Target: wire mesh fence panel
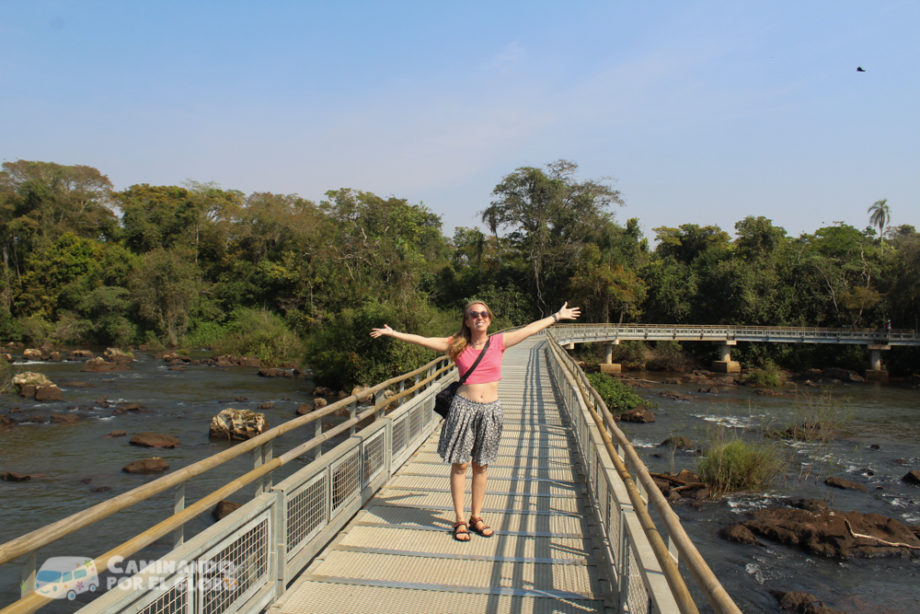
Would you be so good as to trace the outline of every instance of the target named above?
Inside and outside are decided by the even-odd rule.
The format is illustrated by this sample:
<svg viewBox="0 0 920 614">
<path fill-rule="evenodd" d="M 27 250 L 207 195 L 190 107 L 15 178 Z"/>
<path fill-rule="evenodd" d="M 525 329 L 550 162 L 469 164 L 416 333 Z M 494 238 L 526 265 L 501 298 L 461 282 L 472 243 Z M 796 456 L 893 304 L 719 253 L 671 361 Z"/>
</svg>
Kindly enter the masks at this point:
<svg viewBox="0 0 920 614">
<path fill-rule="evenodd" d="M 299 551 L 301 545 L 305 543 L 323 527 L 328 522 L 328 500 L 326 496 L 327 476 L 326 471 L 321 471 L 287 498 L 287 543 L 289 559 Z"/>
<path fill-rule="evenodd" d="M 198 563 L 198 575 L 196 582 L 201 606 L 198 611 L 203 614 L 215 614 L 229 610 L 232 604 L 241 598 L 248 597 L 269 580 L 269 520 L 267 510 L 232 535 L 229 543 L 199 558 Z"/>
</svg>

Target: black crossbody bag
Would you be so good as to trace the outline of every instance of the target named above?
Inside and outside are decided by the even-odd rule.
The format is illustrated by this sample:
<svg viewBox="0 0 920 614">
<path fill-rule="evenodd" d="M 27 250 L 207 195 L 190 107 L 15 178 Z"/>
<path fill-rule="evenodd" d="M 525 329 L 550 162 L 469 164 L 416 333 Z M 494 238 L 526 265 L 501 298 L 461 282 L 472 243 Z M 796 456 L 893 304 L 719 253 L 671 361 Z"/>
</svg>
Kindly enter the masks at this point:
<svg viewBox="0 0 920 614">
<path fill-rule="evenodd" d="M 446 418 L 455 395 L 459 387 L 463 385 L 466 380 L 473 372 L 488 350 L 491 341 L 491 337 L 489 337 L 486 344 L 480 354 L 467 372 L 462 375 L 458 381 L 452 383 L 438 393 L 435 398 L 434 411 L 444 418 Z"/>
</svg>

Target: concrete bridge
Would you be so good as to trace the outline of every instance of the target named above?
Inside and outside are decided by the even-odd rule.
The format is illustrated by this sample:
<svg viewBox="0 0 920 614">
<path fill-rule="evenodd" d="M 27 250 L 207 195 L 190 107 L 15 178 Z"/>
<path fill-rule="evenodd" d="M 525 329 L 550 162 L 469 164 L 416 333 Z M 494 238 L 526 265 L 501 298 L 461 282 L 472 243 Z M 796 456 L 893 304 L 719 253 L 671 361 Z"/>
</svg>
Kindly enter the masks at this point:
<svg viewBox="0 0 920 614">
<path fill-rule="evenodd" d="M 113 545 L 100 543 L 91 568 L 102 577 L 113 561 L 142 560 L 150 544 L 173 544 L 167 554 L 108 590 L 77 596 L 81 613 L 204 614 L 231 612 L 302 613 L 363 612 L 698 612 L 697 599 L 717 613 L 741 613 L 699 554 L 636 453 L 580 369 L 552 337 L 554 331 L 511 348 L 505 355 L 505 377 L 499 387 L 506 413 L 505 434 L 497 462 L 491 466 L 484 514 L 497 534 L 462 544 L 451 539 L 452 505 L 447 485 L 447 469 L 434 452 L 440 419 L 432 410 L 435 394 L 458 376 L 445 357 L 309 414 L 301 416 L 211 456 L 30 533 L 0 545 L 0 578 L 21 577 L 22 598 L 0 606 L 0 614 L 33 612 L 54 601 L 46 589 L 36 588 L 36 567 L 54 543 L 116 514 L 130 523 L 130 509 L 137 504 L 173 511 L 152 527 L 124 532 Z M 247 492 L 249 501 L 197 535 L 188 535 L 186 525 L 232 494 Z M 215 470 L 226 484 L 206 495 L 194 487 L 201 476 Z M 583 341 L 594 332 L 574 328 L 560 335 Z"/>
<path fill-rule="evenodd" d="M 605 371 L 614 372 L 619 371 L 619 366 L 612 363 L 612 348 L 622 341 L 648 341 L 711 342 L 719 345 L 719 358 L 713 362 L 713 369 L 725 372 L 740 372 L 740 363 L 731 359 L 731 349 L 740 342 L 751 343 L 783 343 L 806 344 L 865 345 L 870 353 L 867 375 L 870 379 L 887 380 L 887 373 L 883 368 L 881 352 L 889 350 L 894 346 L 920 346 L 920 335 L 914 330 L 835 329 L 831 328 L 716 325 L 626 324 L 568 324 L 555 327 L 553 335 L 559 342 L 571 347 L 575 343 L 606 343 Z"/>
</svg>

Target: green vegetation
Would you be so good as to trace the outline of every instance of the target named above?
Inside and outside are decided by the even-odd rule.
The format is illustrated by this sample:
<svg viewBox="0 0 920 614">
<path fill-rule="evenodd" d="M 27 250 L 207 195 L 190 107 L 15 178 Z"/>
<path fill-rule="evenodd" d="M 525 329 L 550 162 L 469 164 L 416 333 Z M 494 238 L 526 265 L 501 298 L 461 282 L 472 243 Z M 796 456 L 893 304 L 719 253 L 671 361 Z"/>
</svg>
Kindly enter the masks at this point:
<svg viewBox="0 0 920 614">
<path fill-rule="evenodd" d="M 650 403 L 633 391 L 631 387 L 619 380 L 606 374 L 594 372 L 586 374 L 592 386 L 601 396 L 609 409 L 623 411 L 641 407 L 648 407 Z"/>
<path fill-rule="evenodd" d="M 762 368 L 755 368 L 748 371 L 744 377 L 744 382 L 749 385 L 762 388 L 779 388 L 786 384 L 786 378 L 784 373 L 773 361 L 768 361 Z"/>
<path fill-rule="evenodd" d="M 774 438 L 791 439 L 799 441 L 813 441 L 826 442 L 835 437 L 835 433 L 850 420 L 852 411 L 846 403 L 836 399 L 829 394 L 825 394 L 818 396 L 810 396 L 805 398 L 803 403 L 796 404 L 793 410 L 793 416 L 783 428 L 768 433 Z"/>
<path fill-rule="evenodd" d="M 697 473 L 703 481 L 709 485 L 713 495 L 717 496 L 740 490 L 761 490 L 786 469 L 786 463 L 776 446 L 762 443 L 753 443 L 738 439 L 725 440 L 719 436 L 697 462 Z"/>
<path fill-rule="evenodd" d="M 144 345 L 149 348 L 200 348 L 255 355 L 270 365 L 294 362 L 313 369 L 326 384 L 345 388 L 409 370 L 433 358 L 432 352 L 368 340 L 367 328 L 385 323 L 421 334 L 450 335 L 459 327 L 458 309 L 466 297 L 486 300 L 497 315 L 495 329 L 520 324 L 555 310 L 565 299 L 583 308 L 584 321 L 877 327 L 890 318 L 894 328 L 913 328 L 920 303 L 920 235 L 912 226 L 889 226 L 894 211 L 886 200 L 869 207 L 869 225 L 863 230 L 841 223 L 793 238 L 765 217 L 748 217 L 734 225 L 735 238 L 719 227 L 690 224 L 655 228 L 656 248 L 642 234 L 638 218 L 617 223 L 612 212 L 624 199 L 610 183 L 577 179 L 575 164 L 560 160 L 541 168 L 521 166 L 498 180 L 491 199 L 477 206 L 486 229 L 458 228 L 446 236 L 439 217 L 424 205 L 349 188 L 330 190 L 318 204 L 293 194 L 245 193 L 202 183 L 174 186 L 134 185 L 118 191 L 101 171 L 87 166 L 21 160 L 3 163 L 0 173 L 0 340 L 77 345 Z M 753 346 L 737 349 L 742 361 L 759 365 L 864 367 L 862 348 Z M 701 344 L 645 346 L 623 346 L 624 361 L 664 367 L 685 364 L 685 353 L 709 351 Z M 920 350 L 891 351 L 888 370 L 911 373 L 920 369 Z"/>
</svg>

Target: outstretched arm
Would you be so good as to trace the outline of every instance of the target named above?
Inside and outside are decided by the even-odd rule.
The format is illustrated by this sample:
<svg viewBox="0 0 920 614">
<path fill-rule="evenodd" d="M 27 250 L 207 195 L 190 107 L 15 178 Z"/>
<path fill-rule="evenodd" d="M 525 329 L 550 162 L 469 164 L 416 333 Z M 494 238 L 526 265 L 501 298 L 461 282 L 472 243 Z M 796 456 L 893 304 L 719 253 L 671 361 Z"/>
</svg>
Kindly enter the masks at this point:
<svg viewBox="0 0 920 614">
<path fill-rule="evenodd" d="M 521 328 L 504 334 L 504 346 L 510 347 L 519 343 L 536 333 L 548 327 L 561 320 L 576 320 L 581 314 L 579 307 L 573 307 L 569 308 L 566 301 L 559 311 L 552 315 L 542 319 L 533 322 Z"/>
<path fill-rule="evenodd" d="M 440 352 L 447 352 L 449 340 L 447 337 L 424 337 L 419 335 L 395 331 L 388 324 L 380 328 L 373 328 L 370 333 L 370 337 L 377 338 L 383 336 L 390 336 L 396 339 L 431 349 Z"/>
</svg>

